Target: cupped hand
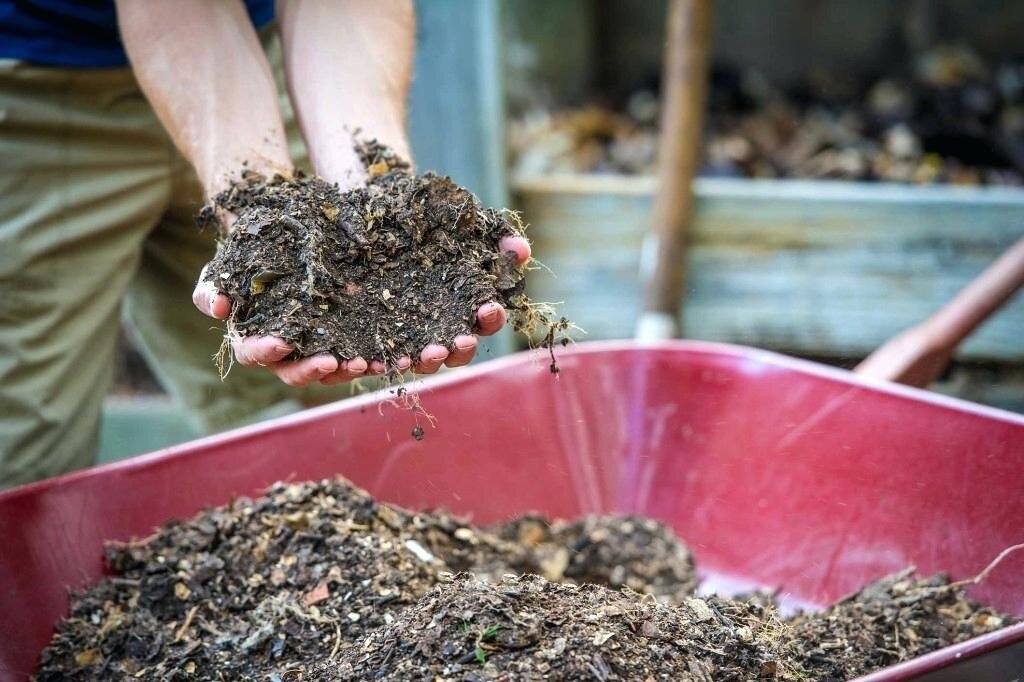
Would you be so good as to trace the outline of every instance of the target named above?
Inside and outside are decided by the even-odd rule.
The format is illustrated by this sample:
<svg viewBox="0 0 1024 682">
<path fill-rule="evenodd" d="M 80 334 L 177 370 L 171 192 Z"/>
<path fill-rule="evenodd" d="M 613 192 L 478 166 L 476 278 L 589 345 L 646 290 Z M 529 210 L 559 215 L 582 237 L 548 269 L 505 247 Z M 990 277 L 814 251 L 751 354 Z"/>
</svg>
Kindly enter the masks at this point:
<svg viewBox="0 0 1024 682">
<path fill-rule="evenodd" d="M 232 349 L 237 362 L 246 367 L 263 366 L 289 386 L 302 387 L 318 381 L 326 385 L 340 384 L 365 375 L 384 374 L 388 369 L 383 362 L 377 360 L 369 362 L 360 357 L 340 361 L 331 354 L 323 354 L 292 360 L 286 359 L 294 350 L 294 346 L 283 339 L 271 336 L 231 338 Z M 443 345 L 431 344 L 425 347 L 415 363 L 409 357 L 402 357 L 396 363 L 396 370 L 403 371 L 410 369 L 419 374 L 434 374 L 444 365 L 453 368 L 471 363 L 478 345 L 477 335 L 493 335 L 503 327 L 507 319 L 505 308 L 496 302 L 487 302 L 477 310 L 476 334 L 458 335 L 454 340 L 454 349 L 450 351 Z M 194 305 L 206 315 L 219 320 L 227 319 L 230 313 L 230 299 L 217 290 L 213 282 L 205 280 L 205 270 L 192 294 Z M 531 258 L 530 244 L 523 237 L 507 236 L 500 241 L 502 251 L 514 254 L 518 265 L 522 266 Z"/>
</svg>

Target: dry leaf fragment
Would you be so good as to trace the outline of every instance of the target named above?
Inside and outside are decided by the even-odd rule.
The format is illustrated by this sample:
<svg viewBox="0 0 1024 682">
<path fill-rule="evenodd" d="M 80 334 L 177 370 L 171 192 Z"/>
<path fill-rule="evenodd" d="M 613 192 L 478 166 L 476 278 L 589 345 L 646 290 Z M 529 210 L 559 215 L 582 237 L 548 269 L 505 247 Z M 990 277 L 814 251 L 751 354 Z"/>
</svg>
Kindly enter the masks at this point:
<svg viewBox="0 0 1024 682">
<path fill-rule="evenodd" d="M 563 547 L 559 547 L 552 552 L 540 557 L 539 560 L 540 567 L 545 577 L 552 582 L 558 582 L 562 579 L 569 565 L 570 556 L 568 550 Z"/>
<path fill-rule="evenodd" d="M 326 600 L 330 597 L 330 591 L 328 583 L 325 580 L 316 585 L 313 589 L 306 593 L 303 597 L 303 603 L 308 607 Z"/>
<path fill-rule="evenodd" d="M 338 216 L 340 212 L 339 208 L 329 204 L 322 204 L 321 209 L 324 214 L 330 221 L 334 222 Z"/>
<path fill-rule="evenodd" d="M 80 667 L 92 666 L 99 662 L 101 657 L 100 652 L 96 649 L 88 649 L 75 654 L 75 664 Z"/>
<path fill-rule="evenodd" d="M 699 598 L 689 598 L 685 600 L 686 606 L 693 612 L 698 622 L 709 620 L 714 618 L 714 613 L 704 600 Z"/>
<path fill-rule="evenodd" d="M 991 614 L 982 613 L 977 615 L 974 619 L 974 623 L 975 627 L 983 629 L 996 629 L 1003 626 L 1003 620 L 1001 617 Z"/>
<path fill-rule="evenodd" d="M 389 171 L 389 167 L 385 160 L 369 165 L 367 170 L 371 179 L 384 175 Z"/>
<path fill-rule="evenodd" d="M 415 540 L 410 539 L 405 541 L 405 547 L 417 557 L 421 561 L 425 563 L 432 563 L 435 559 L 434 555 Z"/>
<path fill-rule="evenodd" d="M 191 595 L 191 591 L 188 586 L 180 582 L 175 584 L 174 589 L 175 596 L 180 600 L 184 601 L 188 599 Z"/>
<path fill-rule="evenodd" d="M 302 511 L 297 511 L 283 516 L 286 525 L 293 530 L 304 530 L 308 528 L 310 524 L 309 513 Z"/>
</svg>

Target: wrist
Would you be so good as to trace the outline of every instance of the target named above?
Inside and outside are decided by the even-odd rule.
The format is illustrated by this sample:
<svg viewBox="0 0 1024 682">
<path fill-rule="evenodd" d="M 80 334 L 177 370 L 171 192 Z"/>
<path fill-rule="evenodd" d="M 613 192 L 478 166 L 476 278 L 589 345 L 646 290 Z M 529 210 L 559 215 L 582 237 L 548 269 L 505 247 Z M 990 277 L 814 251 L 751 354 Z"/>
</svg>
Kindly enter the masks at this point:
<svg viewBox="0 0 1024 682">
<path fill-rule="evenodd" d="M 288 179 L 294 174 L 294 166 L 286 151 L 282 153 L 276 153 L 276 150 L 265 149 L 258 152 L 245 153 L 237 152 L 230 152 L 219 154 L 206 165 L 197 164 L 197 174 L 208 199 L 212 199 L 251 172 L 269 178 L 279 175 Z"/>
<path fill-rule="evenodd" d="M 310 150 L 310 156 L 315 172 L 329 182 L 337 183 L 340 189 L 344 191 L 365 185 L 369 178 L 368 173 L 356 149 L 356 141 L 374 139 L 392 149 L 397 155 L 411 163 L 409 145 L 404 132 L 400 127 L 389 127 L 377 125 L 372 127 L 348 126 L 337 135 L 332 136 L 328 142 Z"/>
</svg>

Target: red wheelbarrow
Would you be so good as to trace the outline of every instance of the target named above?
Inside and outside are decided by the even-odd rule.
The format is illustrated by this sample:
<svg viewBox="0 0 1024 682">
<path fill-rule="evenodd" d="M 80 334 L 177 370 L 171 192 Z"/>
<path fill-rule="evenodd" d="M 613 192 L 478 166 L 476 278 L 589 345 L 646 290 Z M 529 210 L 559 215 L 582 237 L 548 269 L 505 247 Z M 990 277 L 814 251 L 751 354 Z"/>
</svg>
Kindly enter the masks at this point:
<svg viewBox="0 0 1024 682">
<path fill-rule="evenodd" d="M 560 374 L 552 376 L 542 355 L 525 353 L 421 382 L 419 396 L 434 425 L 382 394 L 373 394 L 124 461 L 0 493 L 0 678 L 14 680 L 30 675 L 68 601 L 68 591 L 101 578 L 103 542 L 148 535 L 158 523 L 257 492 L 277 479 L 305 480 L 343 474 L 385 500 L 414 508 L 442 506 L 485 523 L 536 510 L 558 518 L 590 513 L 633 512 L 667 521 L 692 548 L 702 572 L 716 584 L 772 586 L 793 601 L 824 605 L 885 574 L 916 564 L 923 574 L 947 570 L 955 580 L 976 575 L 1004 548 L 1024 541 L 1024 417 L 904 387 L 868 382 L 849 373 L 757 350 L 682 340 L 642 346 L 625 342 L 583 344 L 559 353 Z M 1024 625 L 1017 625 L 874 674 L 870 680 L 1013 680 L 1024 670 Z M 971 596 L 1013 614 L 1024 615 L 1024 560 L 1019 553 L 1002 561 Z M 410 435 L 418 420 L 426 433 L 421 441 Z"/>
</svg>

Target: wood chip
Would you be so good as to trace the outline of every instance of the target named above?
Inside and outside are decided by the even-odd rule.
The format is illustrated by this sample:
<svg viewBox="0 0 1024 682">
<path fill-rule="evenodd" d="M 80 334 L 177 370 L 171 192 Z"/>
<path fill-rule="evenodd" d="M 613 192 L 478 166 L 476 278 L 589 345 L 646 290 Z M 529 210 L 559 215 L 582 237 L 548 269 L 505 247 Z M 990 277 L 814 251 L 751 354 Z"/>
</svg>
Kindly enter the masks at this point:
<svg viewBox="0 0 1024 682">
<path fill-rule="evenodd" d="M 327 600 L 330 596 L 330 589 L 327 582 L 320 582 L 310 591 L 303 595 L 302 601 L 307 607 Z"/>
</svg>

